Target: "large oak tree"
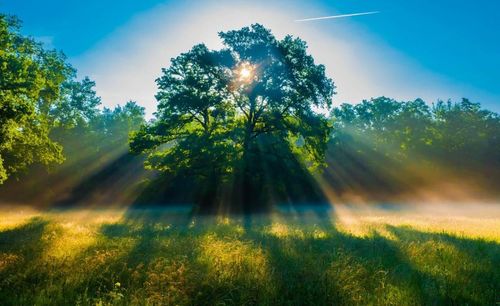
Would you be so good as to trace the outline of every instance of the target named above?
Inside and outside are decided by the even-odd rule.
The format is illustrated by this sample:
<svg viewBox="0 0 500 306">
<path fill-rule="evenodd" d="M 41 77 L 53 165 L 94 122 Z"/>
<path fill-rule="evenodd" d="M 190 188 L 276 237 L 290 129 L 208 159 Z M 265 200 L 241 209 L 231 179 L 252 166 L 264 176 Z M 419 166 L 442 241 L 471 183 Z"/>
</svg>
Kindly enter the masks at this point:
<svg viewBox="0 0 500 306">
<path fill-rule="evenodd" d="M 324 154 L 330 131 L 328 120 L 317 110 L 330 108 L 334 87 L 332 80 L 325 76 L 325 66 L 316 64 L 312 56 L 307 53 L 307 46 L 303 40 L 289 36 L 279 40 L 267 29 L 261 25 L 256 24 L 239 30 L 218 33 L 224 45 L 222 50 L 214 51 L 201 44 L 173 59 L 169 68 L 163 70 L 163 75 L 157 79 L 159 91 L 156 97 L 159 103 L 155 119 L 141 128 L 131 140 L 131 149 L 136 153 L 146 152 L 150 155 L 146 166 L 173 174 L 191 174 L 208 182 L 208 196 L 215 197 L 215 184 L 231 180 L 238 186 L 234 192 L 241 194 L 243 201 L 262 191 L 266 167 L 271 164 L 292 162 L 294 166 L 299 161 L 313 167 L 323 164 Z"/>
</svg>

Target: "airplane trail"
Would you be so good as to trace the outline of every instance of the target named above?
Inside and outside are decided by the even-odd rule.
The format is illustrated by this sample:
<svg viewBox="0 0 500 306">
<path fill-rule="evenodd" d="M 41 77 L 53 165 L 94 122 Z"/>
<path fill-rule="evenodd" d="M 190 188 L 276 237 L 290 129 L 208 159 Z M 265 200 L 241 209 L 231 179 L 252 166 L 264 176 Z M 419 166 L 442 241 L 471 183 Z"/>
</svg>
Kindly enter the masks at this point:
<svg viewBox="0 0 500 306">
<path fill-rule="evenodd" d="M 379 11 L 373 11 L 369 12 L 356 13 L 348 14 L 334 15 L 330 16 L 318 17 L 302 19 L 295 20 L 295 22 L 302 22 L 313 21 L 329 19 L 333 19 L 349 17 L 366 15 L 377 14 L 381 12 Z"/>
</svg>

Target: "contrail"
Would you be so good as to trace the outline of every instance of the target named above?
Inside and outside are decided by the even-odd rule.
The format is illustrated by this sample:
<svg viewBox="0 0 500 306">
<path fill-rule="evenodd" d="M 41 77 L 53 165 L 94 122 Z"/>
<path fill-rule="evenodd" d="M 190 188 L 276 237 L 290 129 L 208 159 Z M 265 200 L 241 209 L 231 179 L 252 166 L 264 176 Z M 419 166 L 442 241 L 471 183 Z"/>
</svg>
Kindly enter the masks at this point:
<svg viewBox="0 0 500 306">
<path fill-rule="evenodd" d="M 368 15 L 380 13 L 380 11 L 372 11 L 370 12 L 357 13 L 349 14 L 335 15 L 331 16 L 319 17 L 303 19 L 295 20 L 295 22 L 301 22 L 312 21 L 328 19 L 332 19 L 348 17 L 359 16 L 364 15 Z"/>
</svg>

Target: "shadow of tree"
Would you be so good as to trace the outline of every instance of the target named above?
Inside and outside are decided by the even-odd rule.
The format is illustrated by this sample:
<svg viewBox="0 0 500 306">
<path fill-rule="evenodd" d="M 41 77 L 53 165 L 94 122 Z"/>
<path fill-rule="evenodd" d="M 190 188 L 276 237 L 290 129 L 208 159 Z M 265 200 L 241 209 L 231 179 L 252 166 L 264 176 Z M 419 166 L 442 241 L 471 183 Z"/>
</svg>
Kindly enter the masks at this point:
<svg viewBox="0 0 500 306">
<path fill-rule="evenodd" d="M 0 232 L 0 304 L 5 305 L 20 305 L 15 301 L 20 301 L 27 292 L 31 292 L 35 286 L 40 285 L 44 280 L 43 274 L 35 273 L 30 273 L 37 267 L 37 263 L 49 243 L 47 239 L 41 239 L 49 222 L 39 217 L 34 217 L 25 224 L 17 227 Z"/>
<path fill-rule="evenodd" d="M 407 226 L 397 226 L 386 225 L 387 230 L 395 236 L 405 259 L 421 273 L 420 283 L 427 283 L 430 278 L 434 279 L 432 294 L 432 298 L 451 304 L 460 304 L 464 302 L 471 305 L 479 304 L 483 301 L 499 302 L 500 297 L 500 273 L 498 267 L 500 267 L 500 244 L 492 241 L 487 241 L 480 239 L 471 239 L 459 237 L 445 233 L 430 233 L 419 231 Z M 480 284 L 480 291 L 472 284 Z M 411 246 L 415 245 L 421 245 L 420 249 Z"/>
<path fill-rule="evenodd" d="M 493 242 L 455 237 L 451 235 L 426 233 L 405 227 L 386 226 L 387 230 L 397 238 L 389 238 L 374 230 L 368 236 L 358 237 L 337 230 L 333 219 L 317 214 L 296 214 L 291 218 L 279 220 L 288 233 L 281 235 L 273 232 L 274 220 L 258 215 L 240 215 L 232 225 L 214 225 L 214 218 L 204 224 L 194 222 L 199 217 L 194 216 L 174 225 L 175 217 L 155 213 L 134 218 L 134 222 L 150 224 L 137 233 L 138 243 L 125 260 L 150 266 L 158 258 L 171 258 L 172 253 L 158 247 L 160 236 L 181 242 L 190 239 L 189 245 L 176 252 L 176 256 L 186 256 L 186 269 L 190 271 L 188 278 L 193 284 L 188 293 L 199 295 L 190 299 L 204 297 L 195 304 L 209 305 L 221 302 L 232 305 L 248 303 L 257 304 L 317 305 L 322 304 L 374 304 L 383 305 L 404 301 L 408 304 L 460 304 L 477 305 L 496 301 L 500 276 L 494 267 L 499 263 L 499 245 Z M 238 269 L 234 266 L 217 263 L 218 257 L 225 258 L 225 252 L 231 255 L 231 248 L 242 244 L 252 249 L 261 250 L 267 264 L 267 276 L 269 280 L 262 279 L 262 283 L 252 282 L 252 278 L 235 274 L 221 282 L 210 282 L 214 275 L 230 273 L 224 269 Z M 199 262 L 203 252 L 200 244 L 207 235 L 222 244 L 227 243 L 227 250 L 222 250 L 213 258 Z M 430 258 L 426 263 L 431 270 L 419 265 L 418 256 L 442 252 L 439 248 L 443 241 L 467 256 L 454 252 L 440 261 Z M 130 234 L 130 228 L 126 229 L 117 224 L 114 228 L 102 228 L 110 236 L 120 236 Z M 161 232 L 159 224 L 169 225 L 171 232 Z M 467 267 L 451 273 L 450 269 L 461 264 Z M 235 254 L 242 257 L 236 265 L 240 265 L 246 260 L 242 254 Z M 234 232 L 235 226 L 241 226 L 241 232 Z M 213 269 L 214 261 L 218 268 Z"/>
<path fill-rule="evenodd" d="M 193 212 L 206 215 L 215 214 L 260 214 L 270 212 L 276 204 L 286 206 L 290 209 L 297 205 L 314 205 L 325 206 L 328 200 L 320 185 L 301 160 L 288 148 L 280 148 L 279 153 L 273 152 L 255 152 L 251 160 L 243 161 L 235 161 L 231 171 L 224 176 L 214 177 L 201 175 L 194 172 L 188 166 L 179 170 L 177 175 L 167 175 L 161 174 L 145 183 L 144 188 L 134 201 L 132 208 L 186 205 L 193 207 Z"/>
<path fill-rule="evenodd" d="M 41 238 L 44 231 L 49 222 L 49 221 L 39 217 L 34 217 L 27 222 L 27 223 L 17 227 L 0 232 L 0 252 L 10 253 L 12 252 L 19 253 L 30 258 L 34 258 L 42 252 L 45 245 Z"/>
<path fill-rule="evenodd" d="M 280 293 L 275 304 L 299 304 L 303 305 L 336 304 L 374 304 L 385 305 L 393 303 L 395 299 L 406 303 L 423 305 L 446 304 L 452 305 L 463 304 L 471 305 L 494 304 L 498 299 L 500 274 L 495 267 L 499 266 L 499 244 L 480 240 L 458 238 L 451 235 L 422 233 L 407 227 L 388 227 L 399 238 L 393 241 L 373 231 L 368 237 L 357 237 L 337 231 L 330 224 L 316 224 L 306 232 L 298 232 L 284 236 L 264 234 L 258 229 L 247 226 L 244 238 L 251 241 L 264 249 L 272 268 L 272 280 Z M 452 249 L 456 249 L 467 256 L 453 252 L 443 257 L 439 244 L 444 240 Z M 301 221 L 287 224 L 291 228 L 305 228 Z M 429 254 L 427 260 L 423 260 L 424 266 L 418 264 L 421 254 Z M 321 235 L 318 229 L 328 230 Z M 434 256 L 441 257 L 438 261 Z"/>
<path fill-rule="evenodd" d="M 335 217 L 316 212 L 283 214 L 278 218 L 268 215 L 242 215 L 229 217 L 192 215 L 183 211 L 160 209 L 128 210 L 119 222 L 101 224 L 96 230 L 96 241 L 72 259 L 62 259 L 51 264 L 38 259 L 44 255 L 48 241 L 44 236 L 49 222 L 36 218 L 16 228 L 0 232 L 0 255 L 13 254 L 21 258 L 4 268 L 0 267 L 0 299 L 3 305 L 43 302 L 59 305 L 71 303 L 94 304 L 100 301 L 113 304 L 248 305 L 338 305 L 367 304 L 386 305 L 390 304 L 433 305 L 493 305 L 498 299 L 500 279 L 500 245 L 494 242 L 460 237 L 448 234 L 423 232 L 410 227 L 386 225 L 374 228 L 364 236 L 355 236 L 337 229 Z"/>
</svg>

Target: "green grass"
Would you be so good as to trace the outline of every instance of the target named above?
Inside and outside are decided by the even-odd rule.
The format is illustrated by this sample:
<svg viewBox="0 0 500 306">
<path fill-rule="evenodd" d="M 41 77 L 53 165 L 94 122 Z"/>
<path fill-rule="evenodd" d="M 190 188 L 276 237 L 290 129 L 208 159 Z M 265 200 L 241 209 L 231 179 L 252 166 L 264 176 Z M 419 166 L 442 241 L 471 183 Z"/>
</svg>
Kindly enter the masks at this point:
<svg viewBox="0 0 500 306">
<path fill-rule="evenodd" d="M 195 217 L 158 210 L 136 211 L 110 210 L 83 210 L 42 212 L 20 209 L 0 212 L 0 305 L 128 305 L 332 305 L 356 304 L 363 305 L 427 305 L 442 304 L 465 305 L 494 305 L 500 301 L 500 220 L 497 216 L 455 216 L 426 213 L 339 209 L 329 217 L 315 215 L 277 214 L 247 218 Z"/>
</svg>

